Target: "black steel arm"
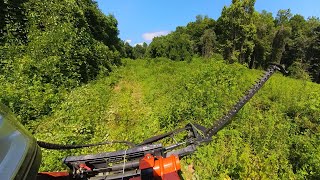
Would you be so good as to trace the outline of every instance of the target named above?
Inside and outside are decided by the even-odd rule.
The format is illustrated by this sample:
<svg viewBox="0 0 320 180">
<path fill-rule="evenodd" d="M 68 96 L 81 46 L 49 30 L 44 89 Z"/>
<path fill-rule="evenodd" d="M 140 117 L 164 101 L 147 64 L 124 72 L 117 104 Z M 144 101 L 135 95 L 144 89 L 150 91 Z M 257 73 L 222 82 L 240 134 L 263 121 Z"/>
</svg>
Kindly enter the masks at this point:
<svg viewBox="0 0 320 180">
<path fill-rule="evenodd" d="M 246 92 L 245 96 L 242 97 L 222 118 L 215 122 L 213 126 L 212 127 L 207 129 L 206 134 L 208 138 L 212 137 L 214 135 L 226 125 L 231 122 L 231 120 L 246 103 L 250 100 L 273 74 L 278 70 L 284 73 L 287 73 L 283 67 L 283 66 L 276 64 L 272 63 L 261 78 L 252 87 Z"/>
</svg>

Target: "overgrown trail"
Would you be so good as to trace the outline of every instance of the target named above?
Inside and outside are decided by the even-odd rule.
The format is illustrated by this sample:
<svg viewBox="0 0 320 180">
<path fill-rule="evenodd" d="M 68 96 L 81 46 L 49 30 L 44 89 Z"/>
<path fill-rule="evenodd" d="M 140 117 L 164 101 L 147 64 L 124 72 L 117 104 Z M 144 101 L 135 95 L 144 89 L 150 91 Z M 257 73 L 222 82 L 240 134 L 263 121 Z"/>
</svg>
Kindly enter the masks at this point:
<svg viewBox="0 0 320 180">
<path fill-rule="evenodd" d="M 136 134 L 137 131 L 148 131 L 149 127 L 148 126 L 152 125 L 152 122 L 148 121 L 148 117 L 150 117 L 152 113 L 151 109 L 145 101 L 145 96 L 143 92 L 141 83 L 127 76 L 120 79 L 118 83 L 113 87 L 112 91 L 112 95 L 110 99 L 109 113 L 109 120 L 108 126 L 112 129 L 118 129 L 113 133 L 115 137 L 135 137 L 127 140 L 133 141 L 139 144 L 139 140 L 146 138 L 145 135 L 149 133 Z"/>
</svg>

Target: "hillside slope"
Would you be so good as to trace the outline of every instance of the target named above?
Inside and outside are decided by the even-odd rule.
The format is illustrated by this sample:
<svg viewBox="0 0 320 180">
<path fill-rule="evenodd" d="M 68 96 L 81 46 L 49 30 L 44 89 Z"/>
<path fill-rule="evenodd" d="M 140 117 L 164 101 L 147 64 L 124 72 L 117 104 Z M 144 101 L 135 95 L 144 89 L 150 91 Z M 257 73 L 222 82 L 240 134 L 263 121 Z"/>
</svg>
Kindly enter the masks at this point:
<svg viewBox="0 0 320 180">
<path fill-rule="evenodd" d="M 196 122 L 203 125 L 208 126 L 224 114 L 263 72 L 256 70 L 250 70 L 243 66 L 237 64 L 227 65 L 219 58 L 210 60 L 195 59 L 191 62 L 176 62 L 163 59 L 137 60 L 124 60 L 124 66 L 115 70 L 109 77 L 102 78 L 74 90 L 65 97 L 65 101 L 53 111 L 52 115 L 29 124 L 29 128 L 39 140 L 67 144 L 90 143 L 99 142 L 105 140 L 128 140 L 137 143 L 151 136 L 181 127 L 189 122 Z M 191 177 L 198 179 L 222 179 L 226 178 L 239 179 L 249 178 L 254 179 L 304 179 L 320 179 L 320 130 L 319 126 L 320 118 L 320 86 L 313 83 L 300 81 L 284 77 L 280 74 L 275 74 L 265 85 L 238 114 L 232 123 L 218 133 L 210 144 L 202 147 L 193 155 L 183 159 L 183 175 L 187 180 Z M 127 147 L 120 145 L 113 145 L 60 152 L 43 150 L 43 156 L 42 171 L 64 169 L 67 167 L 57 167 L 63 157 L 67 155 L 84 154 L 115 150 Z"/>
</svg>

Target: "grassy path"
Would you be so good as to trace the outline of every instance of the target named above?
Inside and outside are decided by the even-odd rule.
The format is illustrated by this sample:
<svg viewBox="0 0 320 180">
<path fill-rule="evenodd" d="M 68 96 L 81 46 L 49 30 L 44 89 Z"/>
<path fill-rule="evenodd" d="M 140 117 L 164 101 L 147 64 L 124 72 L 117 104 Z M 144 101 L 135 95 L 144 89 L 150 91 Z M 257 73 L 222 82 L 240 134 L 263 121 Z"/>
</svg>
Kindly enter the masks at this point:
<svg viewBox="0 0 320 180">
<path fill-rule="evenodd" d="M 144 100 L 144 96 L 141 85 L 140 83 L 132 79 L 127 79 L 127 77 L 124 77 L 115 85 L 112 91 L 112 96 L 110 100 L 110 108 L 109 106 L 110 117 L 108 125 L 109 128 L 118 130 L 113 133 L 114 137 L 118 137 L 131 138 L 126 140 L 133 141 L 139 143 L 148 134 L 148 130 L 152 126 L 156 126 L 156 122 L 151 122 L 148 118 L 152 115 L 152 110 Z M 137 131 L 142 133 L 136 134 Z M 141 131 L 146 131 L 145 133 Z"/>
</svg>

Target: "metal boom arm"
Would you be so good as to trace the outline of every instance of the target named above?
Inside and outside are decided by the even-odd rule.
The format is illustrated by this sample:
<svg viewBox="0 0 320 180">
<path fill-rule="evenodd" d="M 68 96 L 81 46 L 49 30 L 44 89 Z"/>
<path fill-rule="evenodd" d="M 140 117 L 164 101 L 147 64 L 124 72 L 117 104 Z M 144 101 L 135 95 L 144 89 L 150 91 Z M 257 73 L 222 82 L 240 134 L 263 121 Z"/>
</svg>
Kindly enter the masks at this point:
<svg viewBox="0 0 320 180">
<path fill-rule="evenodd" d="M 278 70 L 284 73 L 287 73 L 282 66 L 275 64 L 271 64 L 264 74 L 257 83 L 254 84 L 253 87 L 248 90 L 245 95 L 221 118 L 217 121 L 216 121 L 212 127 L 207 129 L 206 133 L 207 137 L 211 137 L 214 135 L 226 125 L 231 122 L 231 120 L 246 103 L 255 95 L 258 91 L 268 80 L 274 73 Z"/>
</svg>

